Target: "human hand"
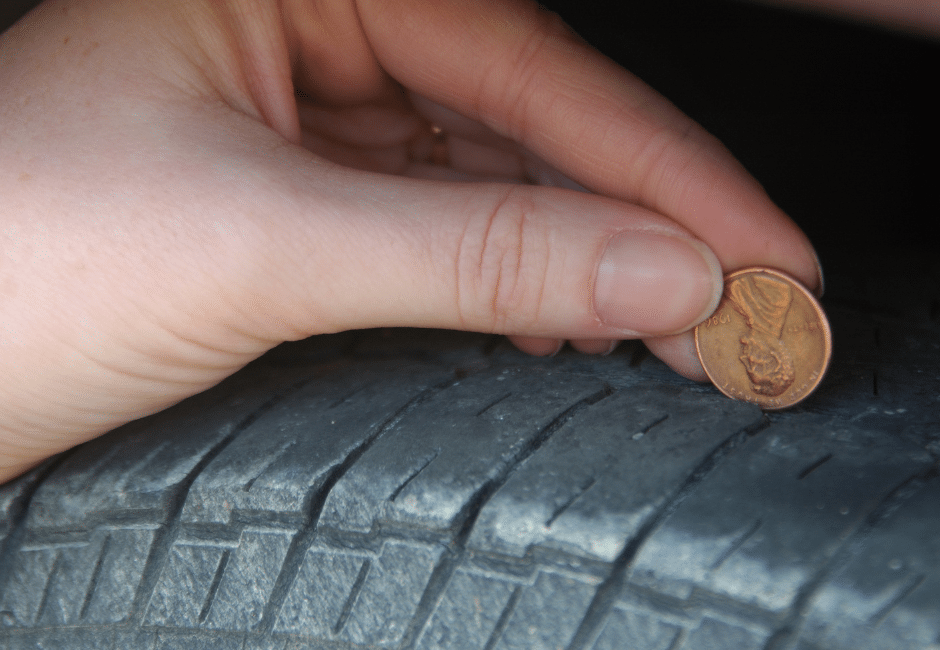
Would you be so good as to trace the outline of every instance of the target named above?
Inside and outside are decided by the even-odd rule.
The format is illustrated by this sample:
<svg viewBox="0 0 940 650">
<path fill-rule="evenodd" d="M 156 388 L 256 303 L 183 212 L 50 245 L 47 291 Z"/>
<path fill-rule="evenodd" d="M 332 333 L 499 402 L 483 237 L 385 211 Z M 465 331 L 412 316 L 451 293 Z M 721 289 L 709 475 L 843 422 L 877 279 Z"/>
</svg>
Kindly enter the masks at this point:
<svg viewBox="0 0 940 650">
<path fill-rule="evenodd" d="M 509 334 L 523 351 L 548 354 L 567 338 L 581 351 L 605 351 L 617 339 L 641 337 L 659 357 L 687 376 L 703 378 L 687 330 L 712 312 L 720 296 L 722 271 L 758 264 L 781 268 L 816 289 L 821 281 L 813 250 L 805 237 L 719 143 L 650 89 L 572 35 L 554 16 L 520 0 L 481 3 L 272 0 L 51 0 L 0 37 L 0 248 L 0 481 L 50 455 L 207 388 L 282 341 L 354 328 L 385 326 L 444 327 Z M 563 189 L 573 181 L 596 194 Z M 533 188 L 520 180 L 563 186 Z"/>
<path fill-rule="evenodd" d="M 759 0 L 757 1 L 794 8 L 799 8 L 833 15 L 853 18 L 934 37 L 940 36 L 940 4 L 929 0 Z"/>
</svg>

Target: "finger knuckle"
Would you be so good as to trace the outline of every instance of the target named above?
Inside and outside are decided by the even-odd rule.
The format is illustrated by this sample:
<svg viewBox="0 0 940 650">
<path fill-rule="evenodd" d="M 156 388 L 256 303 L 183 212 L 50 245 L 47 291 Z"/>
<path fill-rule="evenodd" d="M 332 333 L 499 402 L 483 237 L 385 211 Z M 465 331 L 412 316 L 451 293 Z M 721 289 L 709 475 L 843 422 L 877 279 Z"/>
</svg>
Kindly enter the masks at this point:
<svg viewBox="0 0 940 650">
<path fill-rule="evenodd" d="M 513 41 L 509 50 L 499 50 L 499 55 L 485 65 L 477 95 L 479 99 L 477 111 L 483 118 L 491 117 L 491 107 L 500 107 L 501 118 L 496 121 L 503 125 L 509 138 L 520 139 L 529 131 L 533 113 L 540 106 L 540 102 L 553 94 L 550 89 L 556 87 L 552 70 L 547 63 L 552 59 L 546 53 L 555 46 L 558 40 L 569 38 L 567 26 L 553 13 L 531 9 L 529 15 L 518 23 L 525 28 Z"/>
<path fill-rule="evenodd" d="M 535 214 L 536 208 L 531 197 L 517 188 L 511 188 L 489 208 L 485 219 L 477 220 L 465 231 L 458 258 L 458 288 L 459 310 L 465 323 L 479 323 L 495 332 L 506 333 L 530 331 L 539 320 L 545 291 L 545 280 L 551 249 L 542 229 L 536 227 Z"/>
<path fill-rule="evenodd" d="M 699 178 L 695 171 L 707 157 L 710 146 L 708 136 L 692 122 L 687 122 L 651 130 L 646 139 L 637 148 L 628 167 L 631 179 L 630 185 L 635 188 L 638 199 L 658 207 L 673 204 L 685 193 L 689 178 Z"/>
</svg>

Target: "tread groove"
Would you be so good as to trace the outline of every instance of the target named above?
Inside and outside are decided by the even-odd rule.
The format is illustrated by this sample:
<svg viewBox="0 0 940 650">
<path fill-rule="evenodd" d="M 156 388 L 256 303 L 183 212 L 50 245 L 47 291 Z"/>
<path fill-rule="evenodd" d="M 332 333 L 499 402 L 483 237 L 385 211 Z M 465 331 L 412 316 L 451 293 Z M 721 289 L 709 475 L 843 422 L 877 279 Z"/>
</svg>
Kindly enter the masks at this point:
<svg viewBox="0 0 940 650">
<path fill-rule="evenodd" d="M 371 561 L 366 559 L 363 563 L 352 586 L 338 618 L 332 629 L 334 635 L 338 635 L 342 631 L 346 624 L 354 606 L 364 585 L 371 567 Z"/>
<path fill-rule="evenodd" d="M 635 536 L 629 540 L 620 554 L 614 561 L 607 576 L 600 584 L 567 650 L 585 650 L 599 631 L 608 614 L 612 610 L 630 567 L 640 548 L 666 518 L 695 491 L 705 478 L 719 465 L 723 458 L 761 431 L 771 426 L 770 420 L 764 415 L 757 421 L 730 436 L 713 449 L 692 471 L 681 485 L 642 525 Z"/>
<path fill-rule="evenodd" d="M 533 455 L 565 424 L 583 411 L 615 393 L 614 389 L 606 385 L 603 389 L 577 402 L 557 415 L 536 434 L 529 443 L 521 448 L 500 475 L 483 484 L 469 500 L 458 519 L 461 523 L 455 538 L 455 543 L 459 548 L 463 548 L 483 507 L 496 491 L 504 484 L 520 465 Z"/>
<path fill-rule="evenodd" d="M 938 477 L 938 468 L 935 464 L 931 469 L 924 473 L 908 477 L 886 495 L 870 512 L 860 525 L 845 538 L 829 559 L 805 585 L 798 592 L 789 613 L 780 626 L 768 639 L 763 650 L 785 650 L 800 632 L 800 622 L 805 620 L 807 612 L 817 591 L 824 585 L 827 579 L 853 557 L 856 549 L 879 525 L 886 520 L 905 503 L 925 488 L 927 484 Z"/>
<path fill-rule="evenodd" d="M 25 534 L 25 530 L 31 503 L 37 491 L 44 483 L 76 450 L 72 449 L 53 458 L 33 475 L 27 486 L 19 496 L 15 498 L 10 508 L 10 531 L 0 547 L 0 595 L 5 591 L 10 572 L 15 564 L 15 554 L 19 551 Z"/>
<path fill-rule="evenodd" d="M 203 455 L 193 468 L 178 485 L 175 492 L 168 500 L 166 523 L 156 530 L 127 619 L 139 624 L 143 621 L 150 598 L 156 588 L 173 543 L 180 533 L 182 512 L 191 487 L 205 468 L 255 422 L 281 402 L 313 380 L 313 377 L 306 377 L 278 392 L 247 415 L 225 436 Z"/>
<path fill-rule="evenodd" d="M 456 518 L 456 532 L 449 546 L 450 552 L 442 555 L 430 578 L 408 629 L 404 635 L 399 648 L 405 650 L 413 648 L 432 613 L 435 605 L 446 588 L 453 573 L 467 552 L 466 545 L 475 524 L 485 504 L 523 463 L 534 454 L 566 423 L 587 409 L 615 393 L 615 389 L 606 384 L 602 389 L 578 401 L 557 415 L 533 436 L 527 445 L 523 445 L 498 476 L 484 483 L 469 499 Z"/>
<path fill-rule="evenodd" d="M 231 549 L 226 548 L 223 552 L 219 560 L 213 579 L 198 617 L 199 623 L 203 623 L 208 616 L 216 594 L 222 581 L 231 553 Z"/>
<path fill-rule="evenodd" d="M 808 476 L 833 458 L 833 453 L 828 453 L 823 456 L 806 467 L 798 474 L 798 480 L 803 480 Z"/>
<path fill-rule="evenodd" d="M 107 534 L 104 539 L 94 567 L 87 591 L 83 600 L 78 619 L 83 620 L 92 601 L 95 590 L 97 586 L 105 559 L 111 543 L 111 535 Z"/>
<path fill-rule="evenodd" d="M 522 586 L 517 586 L 511 594 L 497 621 L 492 632 L 483 649 L 484 650 L 493 650 L 508 626 L 512 614 L 522 594 Z"/>
<path fill-rule="evenodd" d="M 307 552 L 316 537 L 316 527 L 330 492 L 341 479 L 362 456 L 381 438 L 408 414 L 437 394 L 454 385 L 456 379 L 449 379 L 423 390 L 407 402 L 375 429 L 375 431 L 350 452 L 343 461 L 335 465 L 321 484 L 311 489 L 305 500 L 310 504 L 304 509 L 308 514 L 304 525 L 295 535 L 288 550 L 265 607 L 257 629 L 265 634 L 272 631 L 283 604 L 300 570 Z"/>
</svg>

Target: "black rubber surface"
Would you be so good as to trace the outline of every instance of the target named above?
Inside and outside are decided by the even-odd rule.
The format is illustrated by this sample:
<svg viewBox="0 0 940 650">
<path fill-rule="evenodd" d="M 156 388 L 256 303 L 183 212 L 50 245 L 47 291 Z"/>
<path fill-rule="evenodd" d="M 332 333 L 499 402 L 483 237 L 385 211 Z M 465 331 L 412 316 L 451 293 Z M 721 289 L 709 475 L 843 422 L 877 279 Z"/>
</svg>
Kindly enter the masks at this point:
<svg viewBox="0 0 940 650">
<path fill-rule="evenodd" d="M 929 282 L 889 292 L 836 282 L 828 306 L 838 346 L 830 377 L 804 407 L 770 416 L 675 375 L 638 345 L 597 360 L 566 351 L 554 359 L 529 359 L 495 337 L 415 331 L 378 331 L 317 338 L 277 349 L 225 383 L 162 414 L 132 424 L 63 456 L 0 490 L 3 544 L 0 560 L 0 648 L 345 648 L 475 649 L 554 648 L 671 650 L 742 649 L 923 649 L 940 644 L 940 486 L 936 459 L 940 444 L 940 324 L 935 313 L 940 265 L 919 268 Z"/>
<path fill-rule="evenodd" d="M 528 359 L 498 337 L 418 331 L 349 333 L 282 346 L 206 394 L 89 443 L 0 488 L 0 649 L 138 650 L 461 649 L 682 650 L 939 650 L 940 646 L 940 276 L 935 198 L 935 104 L 930 103 L 940 47 L 880 32 L 723 2 L 680 3 L 670 0 L 633 7 L 631 21 L 612 21 L 604 3 L 549 3 L 580 31 L 720 136 L 813 237 L 829 273 L 825 305 L 832 323 L 836 352 L 829 375 L 815 395 L 794 410 L 770 415 L 679 377 L 635 344 L 597 360 L 565 350 L 555 359 Z"/>
</svg>

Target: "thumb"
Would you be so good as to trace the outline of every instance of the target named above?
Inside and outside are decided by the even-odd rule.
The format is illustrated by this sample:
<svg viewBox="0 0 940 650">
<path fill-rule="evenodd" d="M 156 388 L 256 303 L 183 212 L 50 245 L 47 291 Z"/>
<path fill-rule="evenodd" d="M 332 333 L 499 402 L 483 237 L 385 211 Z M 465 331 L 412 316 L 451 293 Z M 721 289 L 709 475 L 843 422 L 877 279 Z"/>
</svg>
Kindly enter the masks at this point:
<svg viewBox="0 0 940 650">
<path fill-rule="evenodd" d="M 254 301 L 280 296 L 275 309 L 299 336 L 356 328 L 383 326 L 437 327 L 550 338 L 627 338 L 675 333 L 693 327 L 715 309 L 722 290 L 721 266 L 713 253 L 674 222 L 642 208 L 606 198 L 560 189 L 498 184 L 453 184 L 378 175 L 308 164 L 291 164 L 292 186 L 278 195 L 296 197 L 280 208 L 276 227 L 265 236 L 276 245 L 267 249 L 274 258 L 261 265 L 271 270 Z M 293 284 L 281 276 L 287 259 Z"/>
</svg>

